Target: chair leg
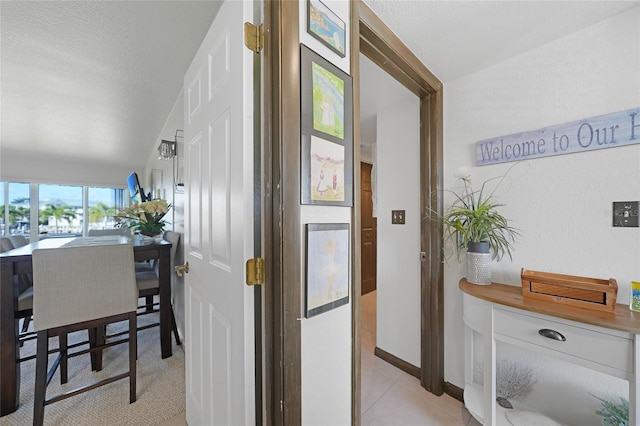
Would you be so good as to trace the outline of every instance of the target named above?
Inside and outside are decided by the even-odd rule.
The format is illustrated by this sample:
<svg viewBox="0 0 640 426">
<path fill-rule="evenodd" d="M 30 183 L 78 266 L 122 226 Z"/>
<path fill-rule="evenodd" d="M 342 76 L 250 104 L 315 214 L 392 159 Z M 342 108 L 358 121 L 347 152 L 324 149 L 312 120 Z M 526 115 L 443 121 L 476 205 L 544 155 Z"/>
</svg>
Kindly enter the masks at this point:
<svg viewBox="0 0 640 426">
<path fill-rule="evenodd" d="M 24 318 L 22 327 L 21 332 L 22 333 L 26 333 L 28 330 L 31 319 L 31 316 L 28 316 Z"/>
<path fill-rule="evenodd" d="M 129 370 L 130 392 L 130 404 L 136 401 L 136 377 L 137 343 L 137 315 L 135 311 L 129 315 Z"/>
<path fill-rule="evenodd" d="M 88 333 L 89 347 L 92 348 L 96 347 L 97 333 L 97 329 L 93 328 L 91 328 L 87 330 Z M 97 359 L 95 351 L 91 351 L 90 354 L 91 363 L 92 371 L 98 371 L 97 368 Z"/>
<path fill-rule="evenodd" d="M 146 312 L 150 312 L 153 311 L 153 296 L 146 296 L 145 299 Z"/>
<path fill-rule="evenodd" d="M 59 340 L 59 346 L 61 355 L 60 366 L 60 374 L 61 384 L 67 383 L 68 379 L 68 352 L 67 348 L 68 346 L 67 333 L 62 333 L 58 336 Z"/>
<path fill-rule="evenodd" d="M 173 309 L 171 309 L 171 315 L 172 327 L 174 335 L 176 341 L 176 345 L 180 346 L 181 344 L 177 328 L 177 326 Z"/>
<path fill-rule="evenodd" d="M 99 326 L 97 327 L 88 329 L 89 344 L 90 348 L 94 348 L 99 347 L 105 344 L 105 340 L 106 326 Z M 94 351 L 91 351 L 90 356 L 91 361 L 92 371 L 102 371 L 102 347 Z"/>
<path fill-rule="evenodd" d="M 47 380 L 48 362 L 48 332 L 45 330 L 37 332 L 36 372 L 34 398 L 34 407 L 33 426 L 43 426 L 44 416 Z"/>
<path fill-rule="evenodd" d="M 27 332 L 28 330 L 31 319 L 31 315 L 27 315 L 23 320 L 22 328 L 21 329 L 20 334 L 23 334 Z M 20 348 L 24 346 L 24 341 L 21 340 L 19 344 Z"/>
</svg>

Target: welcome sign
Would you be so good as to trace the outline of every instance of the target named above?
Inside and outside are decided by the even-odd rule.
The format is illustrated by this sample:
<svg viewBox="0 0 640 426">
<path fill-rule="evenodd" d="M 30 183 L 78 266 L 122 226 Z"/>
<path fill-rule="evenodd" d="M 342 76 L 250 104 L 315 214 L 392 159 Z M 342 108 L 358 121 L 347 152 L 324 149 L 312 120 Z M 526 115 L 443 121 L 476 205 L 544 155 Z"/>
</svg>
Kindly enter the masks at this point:
<svg viewBox="0 0 640 426">
<path fill-rule="evenodd" d="M 636 108 L 544 128 L 538 130 L 508 135 L 476 142 L 476 162 L 477 166 L 526 160 L 536 158 L 630 145 L 640 143 L 640 108 Z"/>
</svg>

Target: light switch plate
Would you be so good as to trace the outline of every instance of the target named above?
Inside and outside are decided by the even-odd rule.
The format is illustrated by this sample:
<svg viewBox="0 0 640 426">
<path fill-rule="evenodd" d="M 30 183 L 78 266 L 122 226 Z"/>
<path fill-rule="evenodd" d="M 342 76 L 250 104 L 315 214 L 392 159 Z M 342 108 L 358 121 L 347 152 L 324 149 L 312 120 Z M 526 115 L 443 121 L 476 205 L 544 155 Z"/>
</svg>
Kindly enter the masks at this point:
<svg viewBox="0 0 640 426">
<path fill-rule="evenodd" d="M 392 224 L 405 224 L 405 210 L 392 210 Z"/>
<path fill-rule="evenodd" d="M 639 227 L 639 201 L 628 201 L 624 202 L 613 202 L 613 227 Z"/>
</svg>

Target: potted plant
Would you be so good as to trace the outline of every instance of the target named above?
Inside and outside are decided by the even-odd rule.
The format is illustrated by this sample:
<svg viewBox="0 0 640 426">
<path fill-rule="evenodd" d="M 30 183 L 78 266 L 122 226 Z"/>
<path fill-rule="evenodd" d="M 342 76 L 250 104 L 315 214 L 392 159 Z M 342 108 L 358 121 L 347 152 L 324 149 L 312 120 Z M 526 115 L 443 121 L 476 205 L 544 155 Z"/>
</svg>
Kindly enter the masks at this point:
<svg viewBox="0 0 640 426">
<path fill-rule="evenodd" d="M 455 199 L 446 212 L 441 216 L 436 216 L 444 224 L 444 243 L 451 241 L 458 258 L 461 252 L 466 251 L 467 281 L 477 284 L 491 284 L 491 274 L 490 263 L 491 259 L 501 260 L 505 254 L 512 258 L 512 243 L 519 233 L 500 212 L 502 205 L 497 202 L 494 197 L 495 188 L 489 195 L 485 194 L 486 184 L 497 178 L 490 179 L 484 182 L 479 190 L 474 190 L 469 177 L 462 177 L 463 187 L 462 192 L 448 191 L 454 195 Z"/>
<path fill-rule="evenodd" d="M 164 217 L 172 206 L 165 200 L 153 200 L 141 203 L 135 202 L 130 206 L 120 211 L 116 216 L 117 227 L 126 227 L 131 229 L 136 233 L 152 237 L 160 235 L 164 232 L 164 228 L 166 224 Z"/>
</svg>

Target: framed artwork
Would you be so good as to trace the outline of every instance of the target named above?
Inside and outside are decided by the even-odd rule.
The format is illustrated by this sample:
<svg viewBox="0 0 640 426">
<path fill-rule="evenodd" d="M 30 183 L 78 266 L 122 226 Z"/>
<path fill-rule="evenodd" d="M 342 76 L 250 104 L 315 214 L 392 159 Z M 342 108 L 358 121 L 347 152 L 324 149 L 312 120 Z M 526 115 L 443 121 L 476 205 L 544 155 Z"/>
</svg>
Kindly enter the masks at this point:
<svg viewBox="0 0 640 426">
<path fill-rule="evenodd" d="M 351 77 L 302 44 L 301 51 L 301 157 L 301 204 L 313 204 L 347 206 L 353 206 L 353 133 L 352 112 L 353 106 Z"/>
<path fill-rule="evenodd" d="M 306 278 L 305 317 L 309 318 L 349 303 L 349 263 L 350 253 L 349 244 L 350 240 L 349 231 L 349 224 L 342 223 L 338 224 L 306 224 Z"/>
<path fill-rule="evenodd" d="M 345 40 L 346 32 L 346 27 L 344 22 L 332 11 L 323 3 L 319 0 L 308 0 L 307 9 L 307 32 L 341 57 L 345 57 L 346 44 Z"/>
</svg>

